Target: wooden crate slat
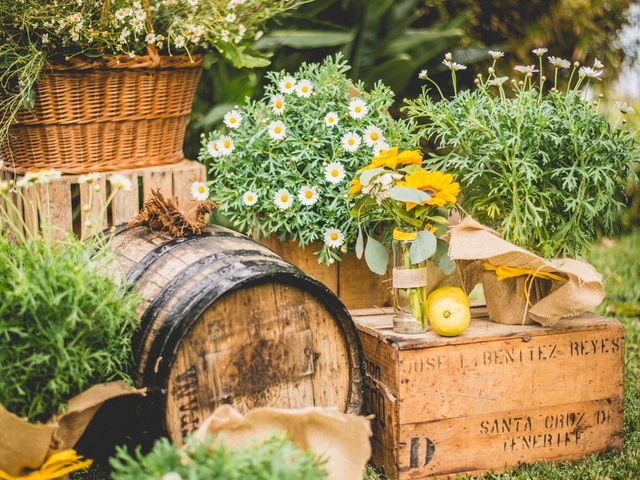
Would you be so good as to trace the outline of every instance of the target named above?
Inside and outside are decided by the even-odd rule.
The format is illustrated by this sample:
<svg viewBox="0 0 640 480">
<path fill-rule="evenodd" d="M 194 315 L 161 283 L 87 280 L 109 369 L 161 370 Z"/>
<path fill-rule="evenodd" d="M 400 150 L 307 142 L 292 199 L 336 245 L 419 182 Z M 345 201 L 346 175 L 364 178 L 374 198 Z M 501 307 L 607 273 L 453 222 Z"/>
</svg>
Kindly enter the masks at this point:
<svg viewBox="0 0 640 480">
<path fill-rule="evenodd" d="M 90 184 L 80 184 L 80 191 L 81 219 L 81 237 L 86 238 L 107 228 L 108 224 L 107 219 L 107 212 L 105 207 L 106 199 L 106 179 L 102 177 Z M 86 206 L 89 210 L 85 211 Z"/>
</svg>

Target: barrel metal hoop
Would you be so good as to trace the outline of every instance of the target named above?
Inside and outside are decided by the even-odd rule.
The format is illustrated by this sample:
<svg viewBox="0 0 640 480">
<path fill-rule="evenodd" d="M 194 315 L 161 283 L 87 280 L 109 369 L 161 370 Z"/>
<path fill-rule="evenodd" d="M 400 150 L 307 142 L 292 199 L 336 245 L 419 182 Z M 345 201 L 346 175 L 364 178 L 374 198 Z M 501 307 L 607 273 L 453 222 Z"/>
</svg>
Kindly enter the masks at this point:
<svg viewBox="0 0 640 480">
<path fill-rule="evenodd" d="M 224 251 L 206 256 L 184 268 L 168 283 L 164 287 L 160 293 L 153 299 L 142 316 L 140 322 L 140 326 L 133 340 L 134 350 L 134 354 L 137 363 L 139 362 L 144 348 L 143 340 L 147 335 L 159 310 L 163 308 L 173 295 L 187 279 L 191 277 L 207 266 L 215 262 L 231 258 L 235 260 L 241 255 L 262 255 L 265 253 L 257 250 L 235 250 L 231 251 Z"/>
</svg>

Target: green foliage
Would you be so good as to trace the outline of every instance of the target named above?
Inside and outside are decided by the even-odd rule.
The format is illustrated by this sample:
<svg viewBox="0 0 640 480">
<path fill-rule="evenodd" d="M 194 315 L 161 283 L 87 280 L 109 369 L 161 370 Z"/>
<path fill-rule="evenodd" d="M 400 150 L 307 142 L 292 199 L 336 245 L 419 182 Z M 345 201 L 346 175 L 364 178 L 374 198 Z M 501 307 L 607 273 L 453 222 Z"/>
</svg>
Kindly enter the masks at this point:
<svg viewBox="0 0 640 480">
<path fill-rule="evenodd" d="M 298 0 L 192 0 L 188 1 L 164 0 L 151 0 L 147 9 L 141 0 L 60 0 L 53 2 L 45 0 L 0 1 L 0 39 L 0 98 L 5 97 L 0 104 L 0 143 L 4 140 L 8 127 L 14 120 L 18 110 L 23 107 L 31 108 L 35 100 L 35 84 L 47 62 L 66 60 L 72 57 L 101 57 L 106 55 L 125 54 L 130 56 L 146 54 L 147 44 L 152 45 L 161 53 L 169 55 L 213 51 L 227 59 L 237 67 L 264 67 L 269 63 L 265 56 L 252 50 L 251 45 L 263 32 L 259 30 L 266 20 L 298 4 Z"/>
<path fill-rule="evenodd" d="M 321 64 L 304 64 L 295 75 L 295 82 L 310 81 L 313 93 L 307 97 L 294 92 L 284 93 L 278 85 L 286 75 L 285 71 L 269 73 L 271 84 L 266 87 L 266 93 L 262 101 L 247 101 L 243 107 L 230 113 L 241 116 L 239 127 L 213 131 L 204 142 L 199 159 L 209 164 L 212 199 L 222 203 L 220 211 L 233 227 L 245 233 L 260 236 L 278 235 L 282 240 L 295 240 L 302 246 L 324 240 L 325 244 L 320 252 L 320 260 L 329 263 L 340 258 L 355 241 L 357 229 L 349 214 L 350 206 L 346 196 L 348 182 L 359 168 L 369 162 L 375 151 L 386 143 L 406 147 L 412 146 L 411 126 L 406 122 L 393 120 L 386 111 L 393 102 L 392 92 L 383 83 L 377 83 L 370 92 L 365 92 L 362 82 L 356 83 L 357 93 L 346 76 L 349 66 L 339 56 L 327 59 Z M 225 156 L 215 150 L 226 139 L 231 140 L 231 150 Z M 273 101 L 281 95 L 284 103 L 280 114 L 274 110 Z M 375 142 L 367 136 L 368 127 L 376 127 L 379 137 Z M 349 113 L 349 106 L 362 101 L 362 113 Z M 279 141 L 273 129 L 281 121 L 284 138 Z M 353 148 L 343 144 L 351 133 L 357 136 Z M 324 118 L 330 113 L 335 114 L 335 125 L 328 126 Z M 289 203 L 283 205 L 278 194 L 286 194 Z M 339 236 L 333 240 L 326 237 L 335 229 Z M 302 193 L 311 189 L 311 198 L 305 199 Z M 254 197 L 249 202 L 245 196 L 250 194 Z"/>
<path fill-rule="evenodd" d="M 523 81 L 513 83 L 512 93 L 501 86 L 509 79 L 492 73 L 472 91 L 464 91 L 451 98 L 432 99 L 426 89 L 419 98 L 408 102 L 406 110 L 411 118 L 424 120 L 418 133 L 435 143 L 441 155 L 434 159 L 436 166 L 452 172 L 462 182 L 464 195 L 463 206 L 480 221 L 498 229 L 506 239 L 546 257 L 582 254 L 600 232 L 610 234 L 613 229 L 613 218 L 623 209 L 626 200 L 625 187 L 632 172 L 632 163 L 638 161 L 640 150 L 633 137 L 626 129 L 611 125 L 597 110 L 597 106 L 582 98 L 581 87 L 602 73 L 598 69 L 573 69 L 571 76 L 577 79 L 565 93 L 554 88 L 545 94 L 544 78 L 535 79 L 526 73 Z M 550 78 L 558 78 L 556 68 Z"/>
<path fill-rule="evenodd" d="M 111 462 L 113 480 L 173 480 L 204 479 L 231 480 L 318 480 L 326 478 L 327 474 L 323 467 L 323 461 L 314 458 L 311 453 L 296 449 L 290 440 L 283 436 L 274 436 L 265 442 L 243 449 L 230 449 L 210 438 L 197 442 L 193 439 L 188 442 L 184 450 L 180 450 L 166 439 L 158 440 L 148 455 L 142 455 L 139 449 L 132 457 L 124 447 L 120 447 Z"/>
<path fill-rule="evenodd" d="M 95 249 L 95 244 L 83 243 L 71 237 L 61 242 L 42 240 L 30 240 L 25 243 L 11 242 L 4 234 L 0 236 L 0 348 L 0 363 L 2 370 L 0 377 L 0 404 L 10 411 L 31 421 L 47 421 L 50 416 L 63 410 L 67 400 L 94 384 L 119 379 L 129 380 L 128 373 L 131 363 L 131 338 L 137 323 L 135 312 L 138 297 L 127 293 L 104 274 L 112 265 L 113 256 L 105 249 Z"/>
</svg>

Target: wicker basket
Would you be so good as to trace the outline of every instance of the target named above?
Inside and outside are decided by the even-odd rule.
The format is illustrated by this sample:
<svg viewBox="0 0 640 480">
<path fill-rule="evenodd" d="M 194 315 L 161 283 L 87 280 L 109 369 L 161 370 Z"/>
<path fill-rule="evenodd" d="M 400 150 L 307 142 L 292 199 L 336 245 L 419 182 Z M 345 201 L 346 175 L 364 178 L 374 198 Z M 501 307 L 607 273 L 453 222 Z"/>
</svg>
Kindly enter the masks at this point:
<svg viewBox="0 0 640 480">
<path fill-rule="evenodd" d="M 174 163 L 185 159 L 182 150 L 185 130 L 201 70 L 202 61 L 200 57 L 174 56 L 160 56 L 156 55 L 133 57 L 106 57 L 97 61 L 73 60 L 64 64 L 50 65 L 37 84 L 36 104 L 32 112 L 20 111 L 16 123 L 10 127 L 8 140 L 0 149 L 0 156 L 7 169 L 16 173 L 51 168 L 70 174 L 138 168 Z"/>
</svg>

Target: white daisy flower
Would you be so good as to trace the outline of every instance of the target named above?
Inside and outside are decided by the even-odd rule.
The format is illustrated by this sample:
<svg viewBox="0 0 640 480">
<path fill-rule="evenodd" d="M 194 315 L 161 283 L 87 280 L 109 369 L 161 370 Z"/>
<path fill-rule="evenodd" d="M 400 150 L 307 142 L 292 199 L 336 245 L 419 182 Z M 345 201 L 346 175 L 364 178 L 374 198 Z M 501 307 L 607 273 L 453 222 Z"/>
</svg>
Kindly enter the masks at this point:
<svg viewBox="0 0 640 480">
<path fill-rule="evenodd" d="M 344 242 L 344 236 L 340 230 L 336 229 L 327 229 L 324 234 L 324 241 L 326 245 L 332 248 L 338 248 L 342 246 Z"/>
<path fill-rule="evenodd" d="M 593 64 L 593 68 L 599 69 L 603 69 L 604 68 L 604 64 L 597 58 L 596 57 Z"/>
<path fill-rule="evenodd" d="M 428 79 L 428 71 L 425 69 L 424 69 L 419 72 L 418 77 L 420 80 L 424 80 Z"/>
<path fill-rule="evenodd" d="M 568 60 L 558 57 L 553 56 L 549 56 L 548 59 L 552 66 L 556 68 L 566 69 L 570 68 L 571 64 L 572 63 Z"/>
<path fill-rule="evenodd" d="M 177 472 L 173 471 L 166 473 L 161 477 L 161 480 L 183 480 L 181 475 Z"/>
<path fill-rule="evenodd" d="M 290 94 L 291 93 L 295 90 L 296 86 L 296 82 L 295 78 L 290 75 L 286 75 L 281 79 L 279 83 L 279 87 L 282 92 L 286 94 Z"/>
<path fill-rule="evenodd" d="M 339 123 L 339 119 L 338 115 L 334 112 L 330 112 L 326 114 L 324 118 L 324 122 L 326 126 L 331 127 L 335 126 Z"/>
<path fill-rule="evenodd" d="M 504 52 L 500 51 L 489 50 L 488 53 L 494 60 L 497 60 L 503 57 L 504 56 Z"/>
<path fill-rule="evenodd" d="M 442 63 L 450 70 L 453 71 L 465 70 L 468 68 L 465 65 L 445 59 Z"/>
<path fill-rule="evenodd" d="M 304 185 L 299 189 L 298 197 L 301 203 L 306 206 L 312 206 L 318 201 L 319 197 L 317 190 L 314 186 L 310 186 Z"/>
<path fill-rule="evenodd" d="M 219 140 L 215 141 L 212 141 L 208 142 L 207 146 L 207 150 L 210 155 L 214 158 L 215 158 L 219 157 L 221 153 L 220 150 L 220 144 Z"/>
<path fill-rule="evenodd" d="M 345 173 L 344 168 L 340 162 L 332 162 L 326 165 L 324 169 L 325 177 L 327 181 L 333 184 L 337 184 L 341 182 L 345 177 Z"/>
<path fill-rule="evenodd" d="M 90 185 L 94 183 L 99 179 L 101 178 L 101 174 L 96 172 L 91 173 L 82 175 L 78 178 L 78 183 L 81 184 L 85 184 Z"/>
<path fill-rule="evenodd" d="M 536 72 L 538 72 L 538 71 L 535 67 L 535 65 L 528 65 L 526 66 L 518 65 L 514 67 L 514 71 L 515 70 L 526 75 L 531 75 Z"/>
<path fill-rule="evenodd" d="M 360 147 L 361 139 L 359 135 L 353 132 L 348 132 L 343 135 L 341 141 L 342 147 L 348 152 L 354 152 Z"/>
<path fill-rule="evenodd" d="M 307 98 L 312 94 L 313 88 L 313 84 L 308 80 L 304 79 L 297 83 L 296 90 L 297 95 L 301 97 Z"/>
<path fill-rule="evenodd" d="M 384 141 L 383 135 L 380 129 L 373 125 L 369 125 L 365 130 L 363 135 L 364 141 L 367 146 L 372 147 L 379 141 Z"/>
<path fill-rule="evenodd" d="M 621 113 L 626 115 L 627 114 L 633 114 L 635 113 L 635 109 L 630 105 L 626 102 L 622 101 L 616 101 L 616 105 Z"/>
<path fill-rule="evenodd" d="M 53 180 L 58 180 L 61 176 L 61 172 L 57 170 L 51 169 L 42 170 L 36 174 L 37 178 L 36 179 L 37 183 L 41 184 L 45 184 L 49 183 Z"/>
<path fill-rule="evenodd" d="M 216 142 L 220 155 L 227 156 L 233 152 L 234 148 L 234 143 L 230 136 L 223 136 Z"/>
<path fill-rule="evenodd" d="M 252 206 L 256 203 L 258 199 L 258 195 L 254 192 L 252 191 L 248 191 L 243 194 L 242 200 L 243 202 L 246 206 Z"/>
<path fill-rule="evenodd" d="M 533 49 L 532 51 L 536 56 L 541 57 L 546 53 L 547 53 L 548 49 L 546 48 L 535 48 L 537 49 Z"/>
<path fill-rule="evenodd" d="M 445 60 L 450 61 L 454 60 L 453 59 L 452 54 L 451 52 L 447 52 L 445 55 Z"/>
<path fill-rule="evenodd" d="M 283 122 L 278 120 L 270 123 L 268 127 L 268 133 L 271 139 L 276 140 L 281 140 L 285 138 L 286 134 L 286 127 Z"/>
<path fill-rule="evenodd" d="M 228 127 L 232 129 L 236 129 L 240 127 L 242 120 L 242 115 L 239 111 L 234 109 L 226 113 L 224 117 L 224 124 Z"/>
<path fill-rule="evenodd" d="M 277 191 L 274 196 L 274 202 L 280 210 L 285 210 L 292 206 L 293 198 L 290 193 L 286 188 L 284 188 Z"/>
<path fill-rule="evenodd" d="M 509 80 L 509 77 L 504 76 L 502 77 L 496 77 L 487 81 L 487 84 L 491 86 L 500 86 L 502 85 Z"/>
<path fill-rule="evenodd" d="M 109 179 L 112 188 L 116 190 L 121 190 L 130 191 L 132 188 L 132 182 L 126 177 L 120 174 L 113 174 Z"/>
<path fill-rule="evenodd" d="M 285 100 L 283 95 L 274 95 L 271 100 L 272 102 L 272 109 L 273 113 L 279 115 L 283 113 L 286 105 Z"/>
<path fill-rule="evenodd" d="M 21 188 L 29 186 L 37 181 L 39 175 L 34 172 L 27 172 L 27 173 L 16 181 L 16 186 L 17 188 Z"/>
<path fill-rule="evenodd" d="M 206 201 L 209 197 L 209 189 L 205 182 L 194 182 L 191 186 L 191 194 L 193 199 L 197 201 Z"/>
<path fill-rule="evenodd" d="M 357 98 L 350 101 L 348 108 L 349 114 L 352 118 L 357 119 L 363 118 L 368 112 L 368 108 L 365 102 L 361 98 Z"/>
<path fill-rule="evenodd" d="M 584 67 L 580 67 L 579 72 L 578 70 L 579 77 L 583 78 L 585 77 L 593 79 L 601 80 L 601 76 L 603 72 L 603 70 L 597 70 L 591 67 L 582 66 Z"/>
<path fill-rule="evenodd" d="M 375 157 L 379 156 L 382 152 L 387 150 L 391 148 L 389 144 L 383 140 L 375 143 L 372 147 L 372 152 Z"/>
</svg>

